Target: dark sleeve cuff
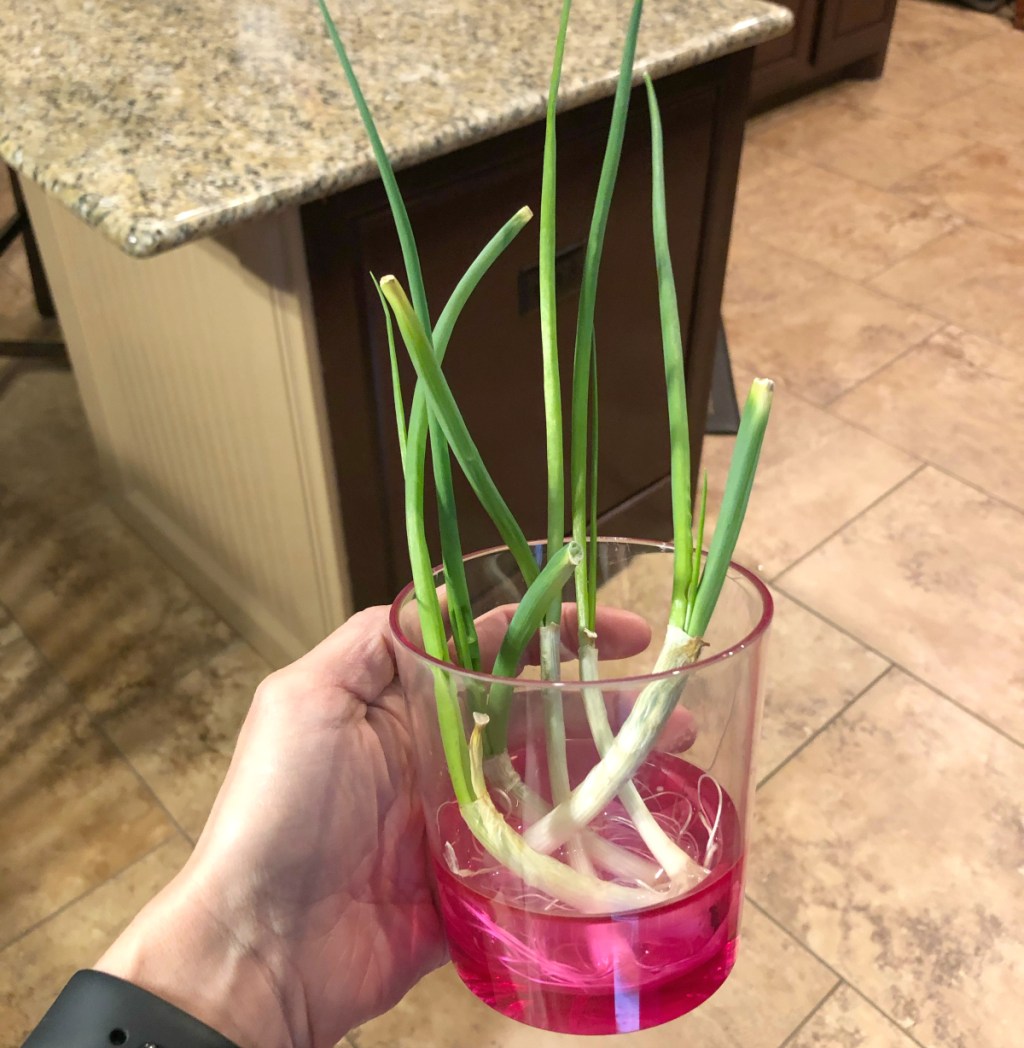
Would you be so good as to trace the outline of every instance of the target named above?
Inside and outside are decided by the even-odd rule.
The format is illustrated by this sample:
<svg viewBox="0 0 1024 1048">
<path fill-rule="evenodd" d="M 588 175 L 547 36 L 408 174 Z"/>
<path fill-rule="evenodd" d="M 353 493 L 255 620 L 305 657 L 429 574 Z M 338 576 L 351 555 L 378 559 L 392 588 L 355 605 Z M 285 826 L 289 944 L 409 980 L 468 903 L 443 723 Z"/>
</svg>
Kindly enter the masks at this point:
<svg viewBox="0 0 1024 1048">
<path fill-rule="evenodd" d="M 159 1048 L 239 1048 L 235 1044 L 208 1026 L 155 995 L 119 978 L 94 970 L 83 970 L 74 975 L 25 1043 L 24 1048 Z"/>
</svg>

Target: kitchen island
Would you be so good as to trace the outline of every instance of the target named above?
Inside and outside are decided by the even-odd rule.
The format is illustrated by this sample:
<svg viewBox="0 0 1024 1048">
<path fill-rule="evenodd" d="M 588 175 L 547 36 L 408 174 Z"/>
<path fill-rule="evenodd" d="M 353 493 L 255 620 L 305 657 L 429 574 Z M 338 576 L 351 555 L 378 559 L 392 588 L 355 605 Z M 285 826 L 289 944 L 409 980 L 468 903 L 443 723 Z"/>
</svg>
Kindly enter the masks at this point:
<svg viewBox="0 0 1024 1048">
<path fill-rule="evenodd" d="M 20 173 L 85 407 L 117 509 L 257 647 L 278 662 L 301 652 L 356 607 L 388 599 L 405 578 L 399 469 L 381 314 L 366 272 L 401 272 L 400 254 L 366 139 L 314 5 L 302 0 L 262 3 L 206 0 L 153 11 L 125 0 L 97 0 L 63 10 L 55 29 L 45 11 L 18 8 L 0 32 L 0 156 Z M 361 1 L 346 5 L 339 20 L 409 203 L 435 313 L 483 242 L 520 206 L 538 204 L 545 93 L 559 5 L 551 0 L 444 0 L 415 11 Z M 687 350 L 691 421 L 696 446 L 703 433 L 753 46 L 789 29 L 790 12 L 760 0 L 648 0 L 636 66 L 656 78 L 663 107 L 673 251 Z M 635 91 L 599 290 L 604 531 L 623 530 L 669 470 L 649 209 L 649 145 L 643 91 Z M 529 227 L 494 268 L 461 319 L 445 366 L 486 460 L 528 534 L 543 533 L 543 438 L 535 275 L 536 230 Z M 628 5 L 577 0 L 565 60 L 559 147 L 560 349 L 569 361 L 579 261 L 595 189 Z M 459 488 L 467 549 L 496 540 L 466 489 Z"/>
</svg>

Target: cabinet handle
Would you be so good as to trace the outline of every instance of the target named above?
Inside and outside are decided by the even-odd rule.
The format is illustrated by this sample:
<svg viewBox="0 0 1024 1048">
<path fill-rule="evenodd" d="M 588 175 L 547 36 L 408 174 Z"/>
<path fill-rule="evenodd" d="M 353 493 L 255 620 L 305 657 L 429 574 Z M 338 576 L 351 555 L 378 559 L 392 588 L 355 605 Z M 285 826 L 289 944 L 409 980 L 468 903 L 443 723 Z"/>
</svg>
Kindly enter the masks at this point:
<svg viewBox="0 0 1024 1048">
<path fill-rule="evenodd" d="M 585 243 L 581 242 L 559 250 L 556 254 L 555 263 L 555 277 L 556 295 L 560 298 L 578 292 L 581 284 L 585 258 Z M 520 315 L 524 316 L 539 308 L 539 265 L 534 265 L 520 270 L 518 277 L 518 306 Z"/>
</svg>

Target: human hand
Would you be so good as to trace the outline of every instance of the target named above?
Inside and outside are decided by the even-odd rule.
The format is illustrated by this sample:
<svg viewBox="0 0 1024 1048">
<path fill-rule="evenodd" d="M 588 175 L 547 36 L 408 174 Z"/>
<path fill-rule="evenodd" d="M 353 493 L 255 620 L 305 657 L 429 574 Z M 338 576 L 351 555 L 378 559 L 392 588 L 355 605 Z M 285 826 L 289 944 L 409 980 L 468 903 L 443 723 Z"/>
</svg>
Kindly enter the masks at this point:
<svg viewBox="0 0 1024 1048">
<path fill-rule="evenodd" d="M 232 763 L 195 851 L 181 873 L 143 911 L 96 965 L 174 1003 L 241 1045 L 316 1048 L 335 1044 L 349 1029 L 393 1006 L 422 976 L 446 960 L 446 949 L 432 893 L 423 818 L 415 785 L 413 744 L 408 708 L 396 677 L 387 607 L 360 612 L 303 658 L 267 678 L 259 687 L 239 738 Z M 613 609 L 601 610 L 604 655 L 613 659 L 644 650 L 651 637 L 644 621 Z M 499 647 L 512 609 L 497 609 L 478 623 L 485 666 Z M 572 608 L 568 608 L 561 635 L 570 644 L 576 634 Z"/>
<path fill-rule="evenodd" d="M 242 1046 L 332 1046 L 349 1028 L 390 1007 L 423 975 L 445 960 L 445 948 L 428 878 L 422 814 L 414 786 L 412 748 L 406 704 L 396 678 L 385 607 L 360 612 L 303 658 L 267 678 L 259 687 L 239 737 L 232 763 L 193 856 L 179 875 L 140 915 L 96 966 L 139 984 L 196 1016 Z"/>
</svg>

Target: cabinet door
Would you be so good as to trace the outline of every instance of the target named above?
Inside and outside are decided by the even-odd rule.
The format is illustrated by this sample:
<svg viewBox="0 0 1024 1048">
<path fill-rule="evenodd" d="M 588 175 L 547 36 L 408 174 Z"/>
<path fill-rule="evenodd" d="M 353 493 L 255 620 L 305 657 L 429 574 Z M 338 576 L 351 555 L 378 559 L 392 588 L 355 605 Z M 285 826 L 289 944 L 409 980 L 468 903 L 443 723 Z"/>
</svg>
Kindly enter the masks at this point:
<svg viewBox="0 0 1024 1048">
<path fill-rule="evenodd" d="M 755 48 L 751 90 L 751 105 L 756 108 L 761 101 L 787 89 L 812 76 L 812 46 L 816 21 L 820 0 L 778 0 L 793 11 L 796 22 L 791 32 L 784 36 L 765 42 Z"/>
<path fill-rule="evenodd" d="M 885 52 L 895 11 L 895 0 L 824 0 L 815 56 L 815 67 L 822 71 L 829 71 Z"/>
<path fill-rule="evenodd" d="M 656 276 L 650 226 L 650 160 L 645 97 L 638 91 L 628 127 L 601 266 L 597 313 L 601 441 L 600 510 L 605 513 L 667 475 L 669 450 Z M 493 267 L 461 314 L 443 367 L 485 462 L 528 537 L 545 534 L 545 458 L 539 319 L 536 295 L 537 220 L 533 220 Z M 434 311 L 438 311 L 466 265 L 501 223 L 525 202 L 538 212 L 542 138 L 534 133 L 481 166 L 451 167 L 433 184 L 410 187 L 407 197 Z M 673 259 L 684 332 L 689 330 L 710 161 L 716 92 L 708 87 L 681 92 L 666 87 L 662 94 Z M 560 295 L 558 325 L 563 378 L 564 424 L 568 432 L 571 365 L 579 275 L 607 128 L 607 106 L 601 106 L 597 118 L 565 120 L 559 142 L 558 219 Z M 379 397 L 387 510 L 396 584 L 406 576 L 400 469 L 389 400 L 388 350 L 379 302 L 367 279 L 359 273 L 365 330 Z M 374 210 L 356 222 L 363 271 L 403 273 L 389 214 Z M 501 541 L 456 467 L 456 491 L 463 542 L 468 551 Z M 400 366 L 406 394 L 413 388 L 414 377 L 405 359 Z"/>
</svg>

